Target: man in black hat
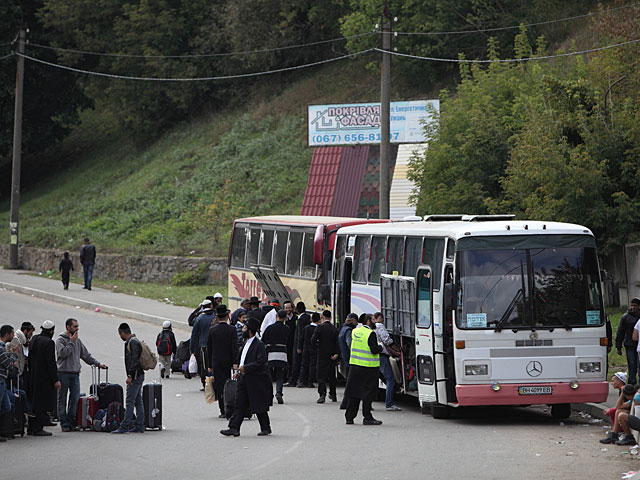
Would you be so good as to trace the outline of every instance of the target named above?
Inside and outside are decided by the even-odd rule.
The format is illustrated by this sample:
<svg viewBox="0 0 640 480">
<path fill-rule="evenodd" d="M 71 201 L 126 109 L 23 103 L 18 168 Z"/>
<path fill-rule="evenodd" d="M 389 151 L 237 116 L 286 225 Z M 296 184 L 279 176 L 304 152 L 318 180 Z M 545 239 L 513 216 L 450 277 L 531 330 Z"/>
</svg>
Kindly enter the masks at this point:
<svg viewBox="0 0 640 480">
<path fill-rule="evenodd" d="M 207 351 L 209 354 L 209 361 L 208 372 L 214 376 L 214 381 L 213 385 L 216 396 L 218 400 L 220 412 L 219 418 L 225 418 L 224 400 L 223 395 L 225 382 L 231 378 L 231 370 L 237 362 L 238 356 L 238 351 L 236 329 L 228 323 L 229 319 L 229 311 L 226 305 L 222 304 L 217 306 L 215 310 L 216 316 L 216 323 L 209 330 L 207 344 Z"/>
<path fill-rule="evenodd" d="M 316 403 L 324 403 L 326 398 L 327 390 L 327 382 L 329 385 L 329 396 L 332 402 L 337 402 L 336 387 L 336 362 L 339 356 L 338 335 L 338 329 L 332 324 L 330 311 L 324 310 L 321 316 L 322 323 L 315 328 L 311 341 L 317 348 L 317 372 L 316 377 L 318 381 L 318 389 L 319 397 Z"/>
<path fill-rule="evenodd" d="M 303 330 L 310 322 L 310 316 L 306 312 L 306 305 L 302 302 L 298 302 L 295 309 L 298 316 L 294 335 L 293 348 L 293 359 L 288 381 L 286 386 L 293 387 L 297 386 L 302 363 L 302 356 L 303 338 L 302 334 Z"/>
<path fill-rule="evenodd" d="M 279 404 L 283 404 L 283 385 L 287 367 L 287 343 L 289 336 L 289 329 L 285 323 L 287 316 L 286 311 L 282 309 L 277 312 L 276 322 L 268 327 L 263 333 L 261 339 L 265 345 L 268 356 L 268 367 L 273 370 L 276 382 L 276 399 Z"/>
<path fill-rule="evenodd" d="M 212 301 L 207 299 L 202 302 L 203 309 L 202 313 L 196 318 L 192 331 L 190 342 L 190 352 L 195 355 L 198 366 L 198 371 L 201 378 L 202 386 L 202 390 L 204 390 L 205 379 L 207 371 L 208 358 L 207 349 L 207 340 L 210 327 L 215 318 Z"/>
<path fill-rule="evenodd" d="M 260 424 L 260 431 L 257 436 L 265 436 L 272 433 L 268 412 L 269 408 L 272 404 L 273 394 L 273 387 L 267 365 L 267 355 L 264 343 L 255 335 L 259 332 L 260 322 L 254 318 L 248 318 L 243 329 L 243 336 L 247 339 L 243 348 L 239 364 L 239 374 L 234 375 L 238 378 L 236 394 L 236 400 L 233 415 L 229 421 L 228 429 L 219 431 L 223 435 L 236 437 L 240 435 L 240 429 L 247 409 L 256 414 Z"/>
</svg>

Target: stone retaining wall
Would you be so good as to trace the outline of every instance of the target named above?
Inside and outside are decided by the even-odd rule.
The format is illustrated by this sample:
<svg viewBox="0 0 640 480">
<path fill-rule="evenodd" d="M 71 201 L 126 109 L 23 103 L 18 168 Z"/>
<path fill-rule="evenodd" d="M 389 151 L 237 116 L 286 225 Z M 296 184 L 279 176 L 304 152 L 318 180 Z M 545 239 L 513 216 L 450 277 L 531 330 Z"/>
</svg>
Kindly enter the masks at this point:
<svg viewBox="0 0 640 480">
<path fill-rule="evenodd" d="M 145 282 L 170 283 L 176 273 L 196 271 L 203 262 L 207 265 L 207 284 L 227 284 L 227 258 L 221 258 L 162 256 L 145 255 L 133 256 L 114 254 L 103 254 L 98 251 L 94 273 L 95 278 Z M 45 272 L 52 269 L 57 272 L 59 263 L 65 250 L 22 247 L 19 250 L 19 263 L 22 268 L 38 272 Z M 8 264 L 9 254 L 9 245 L 0 245 L 0 259 L 3 265 Z M 69 253 L 77 273 L 81 272 L 82 268 L 79 259 L 79 251 Z"/>
</svg>

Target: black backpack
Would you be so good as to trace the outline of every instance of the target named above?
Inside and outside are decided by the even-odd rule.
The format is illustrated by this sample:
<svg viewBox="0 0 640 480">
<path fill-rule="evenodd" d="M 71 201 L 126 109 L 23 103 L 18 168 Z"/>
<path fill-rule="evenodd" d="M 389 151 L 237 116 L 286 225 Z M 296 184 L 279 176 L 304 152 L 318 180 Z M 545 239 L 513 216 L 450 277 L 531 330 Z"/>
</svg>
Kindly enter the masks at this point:
<svg viewBox="0 0 640 480">
<path fill-rule="evenodd" d="M 170 354 L 175 353 L 171 351 L 170 332 L 168 330 L 161 332 L 157 342 L 157 351 L 159 355 L 172 355 Z"/>
</svg>

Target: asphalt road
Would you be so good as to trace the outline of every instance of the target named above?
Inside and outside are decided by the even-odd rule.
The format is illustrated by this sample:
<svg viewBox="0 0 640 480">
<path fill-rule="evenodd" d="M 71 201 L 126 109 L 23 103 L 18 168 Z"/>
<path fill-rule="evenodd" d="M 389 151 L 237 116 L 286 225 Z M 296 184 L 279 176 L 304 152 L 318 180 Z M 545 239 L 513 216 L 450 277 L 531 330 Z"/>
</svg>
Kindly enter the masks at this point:
<svg viewBox="0 0 640 480">
<path fill-rule="evenodd" d="M 577 414 L 561 424 L 553 421 L 545 408 L 482 408 L 459 411 L 452 419 L 440 420 L 421 414 L 414 399 L 400 399 L 401 412 L 385 412 L 383 403 L 375 403 L 374 415 L 385 423 L 380 427 L 363 426 L 359 416 L 353 426 L 345 426 L 343 413 L 334 403 L 316 404 L 317 393 L 310 389 L 285 388 L 285 405 L 274 405 L 270 412 L 273 436 L 256 437 L 259 427 L 255 419 L 244 423 L 239 438 L 222 437 L 218 432 L 227 422 L 217 418 L 217 405 L 206 405 L 198 380 L 174 376 L 163 382 L 164 430 L 137 435 L 115 435 L 91 432 L 62 433 L 57 427 L 50 427 L 54 437 L 38 438 L 27 436 L 0 445 L 0 478 L 56 479 L 115 478 L 157 479 L 208 478 L 238 479 L 242 478 L 283 479 L 303 477 L 307 480 L 326 478 L 372 479 L 447 478 L 476 479 L 596 479 L 619 478 L 622 472 L 640 469 L 640 461 L 625 453 L 629 447 L 603 446 L 596 441 L 603 435 L 603 426 Z M 0 322 L 18 326 L 26 319 L 39 326 L 46 318 L 56 322 L 56 336 L 64 327 L 64 320 L 71 316 L 79 320 L 81 339 L 98 360 L 109 365 L 109 381 L 124 384 L 123 343 L 117 334 L 117 326 L 123 320 L 114 316 L 66 306 L 8 291 L 0 291 Z M 149 323 L 127 320 L 134 333 L 152 345 L 160 328 Z M 91 378 L 88 365 L 81 373 L 82 392 L 88 390 Z M 178 341 L 189 337 L 189 331 L 180 327 L 174 329 Z M 157 372 L 147 373 L 147 380 L 160 380 Z"/>
</svg>

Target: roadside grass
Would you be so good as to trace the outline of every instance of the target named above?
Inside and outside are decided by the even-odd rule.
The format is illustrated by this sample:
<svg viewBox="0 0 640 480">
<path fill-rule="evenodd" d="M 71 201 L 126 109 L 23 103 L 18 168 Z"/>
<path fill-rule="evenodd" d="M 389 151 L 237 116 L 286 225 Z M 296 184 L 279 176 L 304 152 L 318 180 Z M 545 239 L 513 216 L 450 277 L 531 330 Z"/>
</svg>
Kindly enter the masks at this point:
<svg viewBox="0 0 640 480">
<path fill-rule="evenodd" d="M 611 322 L 612 332 L 612 348 L 608 356 L 608 363 L 610 368 L 614 371 L 627 371 L 627 364 L 625 352 L 623 347 L 622 355 L 618 355 L 615 346 L 615 342 L 616 332 L 621 318 L 627 311 L 627 307 L 620 307 L 618 308 L 607 308 L 606 312 Z"/>
<path fill-rule="evenodd" d="M 206 296 L 219 292 L 223 295 L 223 302 L 227 300 L 227 285 L 221 285 L 176 286 L 169 284 L 127 281 L 119 280 L 106 280 L 93 277 L 92 286 L 109 290 L 118 293 L 137 296 L 155 300 L 165 303 L 194 308 L 198 306 Z M 70 279 L 71 283 L 79 285 L 83 285 L 83 280 L 82 276 L 72 275 Z M 59 279 L 59 275 L 41 275 L 53 279 Z M 33 275 L 40 276 L 38 273 Z"/>
</svg>

